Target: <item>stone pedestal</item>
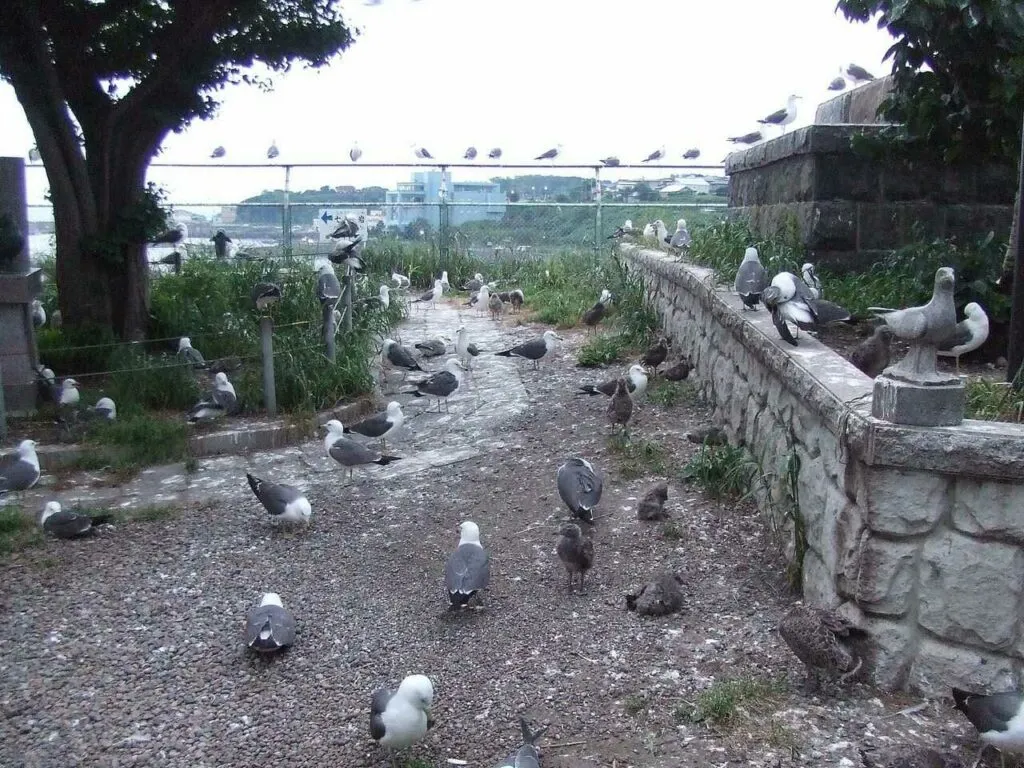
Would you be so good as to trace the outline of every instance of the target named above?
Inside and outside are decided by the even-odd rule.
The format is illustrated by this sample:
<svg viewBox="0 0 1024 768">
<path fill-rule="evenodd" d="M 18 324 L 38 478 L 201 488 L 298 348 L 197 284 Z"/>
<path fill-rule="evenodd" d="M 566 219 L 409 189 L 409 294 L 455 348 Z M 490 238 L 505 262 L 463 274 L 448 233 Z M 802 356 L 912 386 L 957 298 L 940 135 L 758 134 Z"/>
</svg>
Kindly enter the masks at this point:
<svg viewBox="0 0 1024 768">
<path fill-rule="evenodd" d="M 887 370 L 875 378 L 872 405 L 872 416 L 892 423 L 913 426 L 956 426 L 962 424 L 966 403 L 966 391 L 963 382 L 959 380 L 925 384 L 908 382 L 894 377 Z"/>
</svg>

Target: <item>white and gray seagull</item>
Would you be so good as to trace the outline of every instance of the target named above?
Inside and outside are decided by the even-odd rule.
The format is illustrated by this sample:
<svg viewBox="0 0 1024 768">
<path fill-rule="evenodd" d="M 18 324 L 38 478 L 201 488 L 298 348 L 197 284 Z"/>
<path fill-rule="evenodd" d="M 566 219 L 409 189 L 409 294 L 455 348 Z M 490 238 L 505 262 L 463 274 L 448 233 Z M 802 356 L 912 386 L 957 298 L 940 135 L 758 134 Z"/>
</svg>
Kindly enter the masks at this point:
<svg viewBox="0 0 1024 768">
<path fill-rule="evenodd" d="M 394 340 L 389 338 L 384 340 L 382 348 L 382 362 L 390 365 L 391 367 L 403 369 L 403 380 L 409 371 L 423 371 L 412 352 L 409 348 L 400 344 Z"/>
<path fill-rule="evenodd" d="M 562 148 L 562 144 L 557 144 L 555 148 L 550 149 L 544 152 L 540 155 L 534 158 L 536 160 L 553 160 L 558 157 Z"/>
<path fill-rule="evenodd" d="M 381 440 L 382 450 L 386 450 L 386 438 L 398 430 L 403 426 L 405 418 L 400 403 L 391 400 L 384 411 L 373 415 L 344 428 L 344 433 L 349 434 L 355 433 L 368 438 Z"/>
<path fill-rule="evenodd" d="M 391 751 L 392 765 L 398 768 L 393 752 L 407 748 L 423 738 L 433 723 L 429 710 L 433 703 L 434 693 L 433 685 L 427 675 L 413 674 L 403 679 L 397 690 L 393 692 L 382 688 L 372 693 L 369 722 L 370 734 L 374 741 Z"/>
<path fill-rule="evenodd" d="M 849 311 L 831 302 L 814 298 L 813 294 L 806 284 L 790 272 L 781 272 L 772 279 L 771 283 L 762 293 L 762 301 L 772 314 L 772 320 L 782 339 L 796 347 L 797 341 L 789 329 L 787 322 L 793 322 L 798 328 L 813 329 L 832 323 L 851 319 Z"/>
<path fill-rule="evenodd" d="M 809 289 L 813 297 L 817 299 L 824 299 L 822 283 L 816 272 L 815 266 L 811 263 L 804 263 L 801 268 L 801 274 L 804 282 Z"/>
<path fill-rule="evenodd" d="M 959 364 L 960 356 L 979 348 L 987 339 L 989 335 L 989 319 L 983 308 L 977 302 L 970 302 L 964 308 L 965 319 L 958 322 L 951 337 L 939 346 L 937 354 L 941 356 L 950 356 L 955 358 L 957 371 L 959 374 Z"/>
<path fill-rule="evenodd" d="M 190 411 L 187 417 L 188 422 L 206 421 L 214 419 L 227 415 L 235 415 L 241 410 L 233 387 L 224 371 L 216 374 L 213 389 L 199 401 Z"/>
<path fill-rule="evenodd" d="M 64 510 L 59 502 L 51 501 L 46 503 L 40 519 L 40 524 L 43 530 L 57 538 L 70 539 L 81 537 L 93 533 L 98 526 L 113 523 L 114 515 L 110 514 L 90 515 L 86 513 L 73 510 Z"/>
<path fill-rule="evenodd" d="M 665 147 L 663 146 L 651 153 L 640 162 L 645 163 L 656 161 L 662 159 L 665 155 Z"/>
<path fill-rule="evenodd" d="M 521 716 L 519 718 L 523 742 L 517 751 L 501 764 L 498 768 L 540 768 L 540 752 L 536 744 L 537 740 L 548 730 L 548 725 L 532 733 L 526 719 Z"/>
<path fill-rule="evenodd" d="M 441 403 L 444 402 L 446 411 L 448 407 L 448 398 L 459 388 L 461 381 L 461 372 L 466 368 L 456 356 L 446 360 L 444 370 L 437 372 L 425 379 L 415 383 L 415 389 L 401 393 L 410 394 L 416 397 L 432 396 L 438 400 L 438 412 L 441 413 Z"/>
<path fill-rule="evenodd" d="M 272 520 L 282 523 L 303 523 L 308 526 L 312 512 L 311 504 L 305 495 L 296 487 L 289 485 L 269 482 L 256 477 L 247 472 L 246 476 L 250 487 L 257 498 L 270 515 Z"/>
<path fill-rule="evenodd" d="M 203 369 L 208 366 L 202 354 L 191 345 L 190 337 L 181 337 L 179 340 L 177 354 L 180 359 L 193 367 L 197 369 Z"/>
<path fill-rule="evenodd" d="M 30 439 L 20 441 L 15 453 L 4 455 L 0 460 L 0 495 L 10 492 L 21 492 L 34 486 L 39 479 L 41 473 L 40 466 L 36 450 L 36 442 Z"/>
<path fill-rule="evenodd" d="M 480 592 L 488 586 L 490 575 L 490 559 L 487 551 L 480 542 L 480 533 L 477 524 L 471 521 L 463 521 L 460 526 L 460 539 L 457 548 L 448 559 L 445 570 L 445 584 L 450 606 L 454 608 L 465 608 L 474 596 L 480 601 Z"/>
<path fill-rule="evenodd" d="M 668 244 L 673 248 L 684 250 L 688 250 L 692 244 L 692 238 L 688 230 L 686 220 L 680 217 L 677 222 L 677 227 Z"/>
<path fill-rule="evenodd" d="M 539 361 L 555 348 L 556 341 L 564 339 L 549 328 L 542 335 L 503 351 L 495 353 L 496 356 L 517 357 L 533 361 L 535 370 L 539 367 Z"/>
<path fill-rule="evenodd" d="M 787 126 L 796 120 L 797 114 L 797 107 L 796 102 L 803 98 L 799 95 L 791 94 L 787 99 L 787 103 L 785 107 L 772 113 L 766 117 L 758 120 L 758 123 L 769 125 L 775 125 L 781 127 L 784 133 Z"/>
<path fill-rule="evenodd" d="M 274 653 L 294 644 L 296 636 L 296 622 L 291 613 L 285 609 L 278 593 L 269 592 L 263 594 L 259 605 L 250 610 L 247 616 L 245 631 L 245 641 L 248 648 L 259 653 Z"/>
<path fill-rule="evenodd" d="M 480 350 L 475 343 L 469 341 L 468 337 L 468 333 L 464 325 L 460 325 L 457 331 L 456 338 L 456 353 L 465 366 L 468 371 L 471 366 L 471 358 L 480 355 Z"/>
<path fill-rule="evenodd" d="M 634 364 L 629 368 L 627 382 L 628 390 L 634 398 L 644 393 L 648 385 L 648 375 L 643 366 L 638 364 Z M 618 378 L 617 376 L 597 385 L 581 385 L 577 394 L 585 394 L 590 396 L 601 395 L 610 396 L 614 394 Z"/>
<path fill-rule="evenodd" d="M 759 259 L 758 250 L 754 247 L 748 247 L 740 264 L 734 282 L 734 290 L 740 296 L 744 310 L 756 310 L 757 304 L 761 301 L 762 293 L 768 285 L 768 280 L 766 272 Z"/>
<path fill-rule="evenodd" d="M 435 279 L 432 289 L 422 294 L 417 298 L 412 300 L 412 303 L 425 302 L 430 302 L 432 308 L 435 306 L 437 301 L 439 301 L 443 293 L 443 286 L 440 279 Z"/>
<path fill-rule="evenodd" d="M 323 425 L 322 429 L 326 430 L 324 445 L 326 453 L 337 462 L 348 469 L 350 481 L 354 467 L 373 463 L 381 466 L 385 466 L 393 461 L 400 460 L 401 457 L 385 455 L 380 452 L 373 451 L 344 435 L 344 426 L 339 420 L 330 420 Z"/>
<path fill-rule="evenodd" d="M 580 458 L 571 458 L 558 468 L 556 479 L 559 495 L 574 517 L 592 524 L 594 520 L 594 510 L 601 498 L 603 487 L 603 474 L 587 460 Z"/>
</svg>

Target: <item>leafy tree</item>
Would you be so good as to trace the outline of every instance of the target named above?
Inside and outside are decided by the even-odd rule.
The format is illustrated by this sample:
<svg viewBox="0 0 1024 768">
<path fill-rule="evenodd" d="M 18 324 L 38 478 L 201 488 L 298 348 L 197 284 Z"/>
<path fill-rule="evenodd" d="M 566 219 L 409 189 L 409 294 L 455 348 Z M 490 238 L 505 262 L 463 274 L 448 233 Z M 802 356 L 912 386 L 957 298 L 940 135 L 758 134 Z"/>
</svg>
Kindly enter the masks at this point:
<svg viewBox="0 0 1024 768">
<path fill-rule="evenodd" d="M 47 173 L 54 210 L 60 308 L 67 324 L 105 327 L 124 337 L 140 337 L 148 317 L 148 270 L 143 242 L 165 223 L 158 192 L 144 183 L 148 165 L 170 132 L 183 130 L 192 120 L 212 117 L 218 106 L 218 93 L 228 85 L 247 82 L 269 91 L 272 80 L 251 70 L 257 64 L 272 72 L 285 72 L 297 61 L 319 68 L 353 42 L 353 34 L 340 15 L 337 0 L 1 0 L 0 5 L 0 76 L 12 85 L 32 129 Z"/>
</svg>

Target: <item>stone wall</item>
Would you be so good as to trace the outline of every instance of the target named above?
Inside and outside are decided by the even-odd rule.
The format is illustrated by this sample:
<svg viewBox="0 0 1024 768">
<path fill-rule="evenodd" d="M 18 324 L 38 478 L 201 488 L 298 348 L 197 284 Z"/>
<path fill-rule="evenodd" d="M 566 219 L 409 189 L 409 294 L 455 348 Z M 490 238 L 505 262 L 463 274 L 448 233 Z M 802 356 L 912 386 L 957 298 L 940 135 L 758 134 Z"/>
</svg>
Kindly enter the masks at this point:
<svg viewBox="0 0 1024 768">
<path fill-rule="evenodd" d="M 807 538 L 803 564 L 804 600 L 838 609 L 871 634 L 867 674 L 880 686 L 941 693 L 950 685 L 999 690 L 1019 683 L 1024 659 L 1024 426 L 966 420 L 959 428 L 907 428 L 870 417 L 872 380 L 814 338 L 802 333 L 797 348 L 781 343 L 766 311 L 741 312 L 739 298 L 714 286 L 712 271 L 682 263 L 662 253 L 623 246 L 628 271 L 642 279 L 675 349 L 693 357 L 696 381 L 733 443 L 743 444 L 759 466 L 754 492 L 767 523 L 778 533 L 790 560 L 796 557 L 793 512 L 796 508 Z"/>
<path fill-rule="evenodd" d="M 811 261 L 833 267 L 859 267 L 873 262 L 886 253 L 912 241 L 915 225 L 928 237 L 954 237 L 967 240 L 993 231 L 1002 239 L 1008 235 L 1017 180 L 1015 169 L 1008 167 L 953 168 L 945 165 L 908 167 L 902 164 L 878 162 L 853 151 L 851 141 L 858 134 L 877 135 L 883 125 L 809 125 L 728 156 L 725 169 L 730 178 L 729 205 L 733 212 L 747 217 L 755 231 L 772 235 L 786 220 L 795 219 L 803 244 L 812 252 Z"/>
</svg>

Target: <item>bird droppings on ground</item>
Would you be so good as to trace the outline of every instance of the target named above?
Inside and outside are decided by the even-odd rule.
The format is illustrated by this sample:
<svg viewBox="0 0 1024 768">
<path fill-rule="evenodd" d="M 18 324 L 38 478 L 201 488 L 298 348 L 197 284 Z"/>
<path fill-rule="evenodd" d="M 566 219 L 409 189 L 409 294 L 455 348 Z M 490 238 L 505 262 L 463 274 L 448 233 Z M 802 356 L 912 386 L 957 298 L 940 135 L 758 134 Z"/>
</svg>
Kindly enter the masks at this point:
<svg viewBox="0 0 1024 768">
<path fill-rule="evenodd" d="M 571 331 L 538 367 L 493 353 L 535 337 L 543 328 L 492 320 L 452 299 L 413 315 L 399 331 L 407 340 L 454 334 L 460 323 L 482 350 L 444 412 L 407 395 L 384 394 L 402 403 L 407 423 L 387 439 L 388 453 L 403 458 L 384 467 L 359 468 L 351 485 L 319 440 L 276 452 L 201 460 L 193 474 L 154 469 L 116 492 L 112 504 L 152 505 L 156 496 L 183 507 L 178 513 L 114 526 L 86 539 L 44 541 L 1 562 L 0 764 L 13 766 L 126 765 L 168 766 L 281 764 L 387 766 L 389 756 L 369 738 L 369 695 L 414 673 L 428 674 L 435 688 L 433 726 L 409 754 L 426 765 L 494 765 L 519 747 L 518 716 L 547 731 L 539 744 L 545 768 L 705 765 L 860 765 L 860 751 L 918 744 L 972 756 L 978 745 L 972 728 L 949 704 L 883 694 L 854 682 L 807 697 L 799 690 L 805 672 L 774 629 L 794 601 L 777 548 L 750 502 L 713 501 L 678 478 L 685 463 L 700 449 L 683 435 L 709 423 L 708 411 L 689 401 L 670 407 L 645 402 L 630 421 L 631 439 L 662 446 L 665 472 L 622 472 L 623 456 L 608 439 L 607 398 L 575 397 L 579 385 L 596 377 L 574 365 L 584 331 Z M 588 459 L 605 474 L 592 534 L 595 556 L 584 594 L 567 594 L 565 570 L 555 552 L 558 530 L 570 518 L 556 488 L 556 469 L 573 455 Z M 480 610 L 449 611 L 443 573 L 461 521 L 475 521 L 491 558 L 490 584 Z M 266 591 L 278 594 L 296 620 L 295 644 L 272 662 L 250 656 L 244 644 L 245 615 Z M 313 511 L 308 530 L 278 531 L 247 485 L 246 471 L 265 480 L 292 484 L 309 498 Z M 626 610 L 624 594 L 665 571 L 680 577 L 683 610 L 667 617 L 640 617 Z M 671 518 L 667 524 L 637 521 L 637 501 L 660 479 L 668 480 Z M 52 497 L 72 504 L 82 488 L 50 493 L 45 487 L 25 495 L 35 503 Z M 387 391 L 400 393 L 423 374 L 389 377 Z M 602 379 L 625 374 L 628 363 L 601 372 Z M 439 371 L 444 357 L 422 365 Z"/>
</svg>

